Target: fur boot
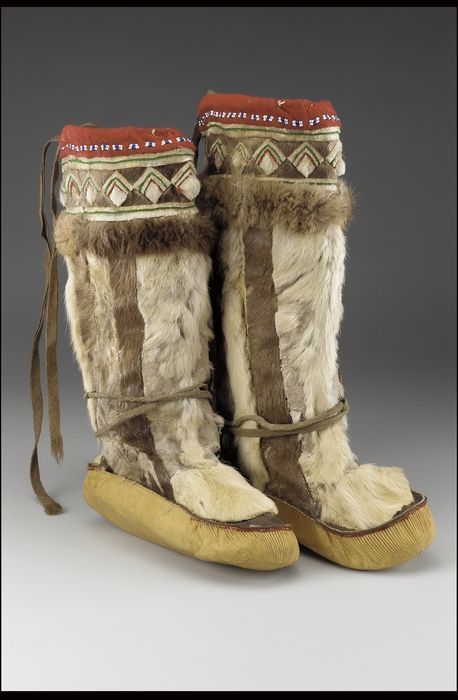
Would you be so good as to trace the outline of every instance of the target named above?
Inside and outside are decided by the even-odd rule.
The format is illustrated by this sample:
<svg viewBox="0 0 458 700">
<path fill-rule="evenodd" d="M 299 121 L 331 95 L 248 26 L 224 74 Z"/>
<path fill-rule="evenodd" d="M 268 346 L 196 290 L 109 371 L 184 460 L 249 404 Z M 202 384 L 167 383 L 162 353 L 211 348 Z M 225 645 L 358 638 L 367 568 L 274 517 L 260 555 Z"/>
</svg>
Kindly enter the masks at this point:
<svg viewBox="0 0 458 700">
<path fill-rule="evenodd" d="M 342 287 L 344 279 L 345 229 L 351 215 L 352 195 L 341 177 L 345 170 L 340 137 L 340 121 L 330 103 L 301 100 L 280 100 L 210 93 L 201 100 L 195 141 L 205 136 L 207 164 L 200 201 L 201 210 L 211 215 L 220 230 L 218 263 L 222 292 L 219 302 L 224 346 L 218 366 L 220 410 L 226 420 L 240 468 L 252 484 L 275 499 L 282 517 L 294 525 L 300 543 L 343 565 L 358 568 L 384 568 L 411 559 L 431 542 L 435 528 L 424 496 L 412 492 L 401 469 L 358 464 L 347 439 L 346 404 L 338 370 L 337 339 L 342 316 Z"/>
<path fill-rule="evenodd" d="M 151 541 L 202 559 L 256 569 L 274 569 L 291 564 L 299 554 L 294 532 L 276 517 L 275 503 L 247 483 L 238 471 L 218 460 L 221 419 L 212 409 L 208 385 L 211 370 L 207 347 L 212 334 L 208 284 L 213 227 L 209 219 L 199 214 L 194 201 L 201 187 L 194 166 L 195 146 L 177 130 L 127 128 L 113 129 L 66 126 L 61 133 L 59 147 L 62 171 L 60 199 L 64 208 L 57 218 L 54 233 L 57 251 L 65 258 L 68 274 L 65 299 L 74 352 L 81 369 L 91 424 L 101 442 L 102 453 L 90 466 L 83 489 L 88 505 L 123 529 Z"/>
</svg>

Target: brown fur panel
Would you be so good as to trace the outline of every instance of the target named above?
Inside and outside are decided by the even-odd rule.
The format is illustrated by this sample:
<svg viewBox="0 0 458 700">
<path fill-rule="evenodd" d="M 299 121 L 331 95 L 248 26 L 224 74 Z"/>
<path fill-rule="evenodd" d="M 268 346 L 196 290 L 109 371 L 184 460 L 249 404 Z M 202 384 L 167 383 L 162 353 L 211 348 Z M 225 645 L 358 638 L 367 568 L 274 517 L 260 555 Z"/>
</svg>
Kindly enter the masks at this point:
<svg viewBox="0 0 458 700">
<path fill-rule="evenodd" d="M 210 176 L 203 174 L 202 179 L 202 188 L 197 203 L 201 211 L 211 216 L 217 225 L 223 227 L 236 220 L 243 221 L 247 227 L 274 225 L 282 222 L 291 232 L 307 234 L 318 234 L 331 225 L 337 225 L 344 229 L 347 227 L 352 215 L 354 197 L 352 192 L 343 181 L 339 182 L 335 191 L 315 185 L 277 181 L 265 181 L 253 176 Z"/>
<path fill-rule="evenodd" d="M 287 424 L 291 422 L 289 410 L 283 382 L 278 338 L 275 323 L 277 302 L 272 273 L 272 228 L 247 228 L 243 237 L 245 256 L 246 319 L 252 378 L 258 413 L 270 422 Z M 319 514 L 298 464 L 300 453 L 300 446 L 297 436 L 286 436 L 278 438 L 261 438 L 261 449 L 265 465 L 269 473 L 269 481 L 267 488 L 284 500 L 315 515 Z"/>
<path fill-rule="evenodd" d="M 67 214 L 64 210 L 58 217 L 54 232 L 57 248 L 62 255 L 73 258 L 82 252 L 86 252 L 109 258 L 139 254 L 170 252 L 185 248 L 190 251 L 208 253 L 211 249 L 214 236 L 214 227 L 209 218 L 200 215 L 186 216 L 172 216 L 144 219 L 136 219 L 127 221 L 101 222 L 90 221 L 82 215 Z"/>
<path fill-rule="evenodd" d="M 138 307 L 136 263 L 135 257 L 124 257 L 110 263 L 110 281 L 113 292 L 113 303 L 114 321 L 119 343 L 119 390 L 121 395 L 133 397 L 145 395 L 142 370 L 142 351 L 144 342 L 145 326 L 143 318 Z M 161 492 L 169 498 L 173 498 L 173 492 L 163 463 L 156 451 L 153 436 L 146 416 L 139 416 L 121 425 L 118 431 L 124 442 L 145 455 L 149 467 L 150 481 L 149 485 L 154 489 L 154 481 L 158 480 Z M 132 407 L 128 403 L 117 406 L 119 411 L 127 410 Z"/>
</svg>

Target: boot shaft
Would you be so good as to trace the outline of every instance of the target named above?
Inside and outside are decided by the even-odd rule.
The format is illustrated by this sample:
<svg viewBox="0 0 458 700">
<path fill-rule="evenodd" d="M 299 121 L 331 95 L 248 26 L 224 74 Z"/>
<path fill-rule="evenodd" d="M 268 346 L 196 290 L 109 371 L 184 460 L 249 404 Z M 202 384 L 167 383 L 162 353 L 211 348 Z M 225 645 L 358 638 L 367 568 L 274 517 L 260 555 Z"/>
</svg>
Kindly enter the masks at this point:
<svg viewBox="0 0 458 700">
<path fill-rule="evenodd" d="M 104 129 L 68 126 L 61 133 L 59 151 L 62 162 L 61 200 L 65 207 L 55 221 L 54 234 L 57 249 L 64 257 L 69 271 L 65 296 L 74 351 L 82 372 L 91 423 L 102 444 L 102 453 L 95 461 L 95 470 L 103 475 L 89 475 L 90 488 L 85 494 L 95 508 L 106 514 L 103 484 L 114 483 L 116 491 L 133 495 L 128 483 L 135 482 L 197 516 L 221 522 L 245 522 L 265 515 L 271 527 L 275 505 L 261 493 L 250 487 L 234 469 L 218 461 L 221 418 L 212 410 L 208 385 L 211 370 L 207 346 L 212 335 L 208 282 L 211 266 L 209 253 L 213 237 L 213 224 L 198 211 L 194 201 L 200 187 L 194 167 L 195 147 L 180 132 L 170 129 Z M 118 480 L 107 481 L 107 474 L 114 474 Z M 275 520 L 274 531 L 283 525 Z M 107 508 L 118 512 L 118 505 Z"/>
<path fill-rule="evenodd" d="M 57 248 L 66 260 L 68 272 L 66 302 L 74 349 L 82 371 L 92 426 L 101 438 L 104 462 L 113 470 L 171 498 L 170 478 L 182 465 L 182 452 L 214 461 L 219 442 L 218 425 L 208 401 L 196 401 L 191 411 L 185 399 L 151 404 L 147 413 L 129 418 L 107 430 L 108 426 L 147 397 L 158 399 L 190 387 L 196 391 L 209 379 L 208 340 L 211 336 L 211 313 L 207 290 L 210 262 L 208 255 L 212 226 L 198 213 L 194 200 L 200 188 L 194 165 L 195 148 L 184 135 L 173 129 L 104 129 L 67 126 L 62 132 L 60 140 L 62 167 L 60 198 L 65 208 L 58 218 L 55 233 Z"/>
<path fill-rule="evenodd" d="M 223 406 L 233 437 L 240 466 L 253 484 L 313 517 L 347 528 L 372 526 L 383 522 L 413 498 L 400 470 L 360 468 L 347 439 L 346 405 L 338 367 L 338 335 L 343 314 L 342 296 L 345 268 L 345 228 L 351 216 L 352 197 L 341 177 L 345 170 L 340 137 L 341 122 L 330 103 L 304 100 L 279 100 L 231 95 L 208 94 L 200 104 L 198 126 L 205 140 L 208 163 L 200 199 L 220 227 L 219 254 L 222 282 L 221 309 L 229 392 Z M 364 493 L 389 490 L 395 481 L 394 497 L 366 499 Z"/>
</svg>

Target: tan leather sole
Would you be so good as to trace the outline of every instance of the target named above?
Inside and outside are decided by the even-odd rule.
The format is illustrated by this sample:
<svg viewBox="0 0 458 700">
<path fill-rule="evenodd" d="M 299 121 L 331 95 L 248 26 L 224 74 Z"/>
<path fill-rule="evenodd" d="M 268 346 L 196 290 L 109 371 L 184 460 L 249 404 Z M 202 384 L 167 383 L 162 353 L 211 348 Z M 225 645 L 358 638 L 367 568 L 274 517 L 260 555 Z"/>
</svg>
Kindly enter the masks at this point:
<svg viewBox="0 0 458 700">
<path fill-rule="evenodd" d="M 298 509 L 277 498 L 270 496 L 275 502 L 278 508 L 280 519 L 291 525 L 300 544 L 320 555 L 344 567 L 361 570 L 374 570 L 390 568 L 408 561 L 415 557 L 428 547 L 435 537 L 436 529 L 433 518 L 425 497 L 415 493 L 416 502 L 383 526 L 362 531 L 340 530 L 315 520 Z"/>
<path fill-rule="evenodd" d="M 168 500 L 141 485 L 115 474 L 98 469 L 89 469 L 83 484 L 83 492 L 87 504 L 106 519 L 131 534 L 153 543 L 202 560 L 256 570 L 274 570 L 289 566 L 299 558 L 299 548 L 295 535 L 290 527 L 278 520 L 278 526 L 260 527 L 255 524 L 258 519 L 239 524 L 224 523 L 202 519 L 192 514 L 183 507 Z"/>
</svg>

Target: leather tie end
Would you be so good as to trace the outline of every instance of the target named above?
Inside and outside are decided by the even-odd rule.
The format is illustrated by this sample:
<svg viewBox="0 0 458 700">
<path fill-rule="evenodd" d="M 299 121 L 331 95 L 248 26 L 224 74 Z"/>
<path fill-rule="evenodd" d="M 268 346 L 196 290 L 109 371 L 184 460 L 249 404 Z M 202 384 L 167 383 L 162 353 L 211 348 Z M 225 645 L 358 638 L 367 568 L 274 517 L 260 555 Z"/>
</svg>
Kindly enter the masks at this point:
<svg viewBox="0 0 458 700">
<path fill-rule="evenodd" d="M 57 515 L 62 513 L 63 509 L 61 505 L 56 502 L 51 503 L 53 504 L 49 504 L 44 507 L 45 513 L 48 515 Z"/>
</svg>

